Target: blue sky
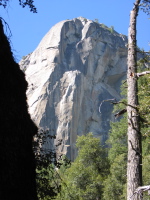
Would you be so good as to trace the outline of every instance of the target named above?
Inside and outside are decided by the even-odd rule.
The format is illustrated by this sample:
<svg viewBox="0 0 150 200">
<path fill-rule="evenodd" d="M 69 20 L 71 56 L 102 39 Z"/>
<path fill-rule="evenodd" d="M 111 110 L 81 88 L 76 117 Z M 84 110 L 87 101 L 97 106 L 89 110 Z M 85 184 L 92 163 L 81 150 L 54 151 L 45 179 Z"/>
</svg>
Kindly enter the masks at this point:
<svg viewBox="0 0 150 200">
<path fill-rule="evenodd" d="M 132 8 L 135 0 L 79 0 L 35 0 L 35 5 L 37 8 L 38 12 L 37 14 L 31 13 L 28 8 L 22 8 L 19 5 L 19 0 L 11 0 L 6 10 L 0 5 L 0 14 L 6 21 L 9 24 L 12 35 L 11 40 L 14 56 L 18 62 L 22 57 L 35 50 L 41 40 L 44 36 L 50 29 L 54 25 L 60 21 L 68 19 L 72 19 L 81 16 L 93 20 L 98 19 L 100 23 L 103 23 L 108 26 L 114 26 L 114 29 L 118 32 L 126 35 L 128 34 L 129 18 L 130 11 Z M 150 44 L 150 20 L 148 20 L 149 16 L 140 11 L 138 18 L 137 35 L 138 46 L 145 49 L 146 51 L 150 50 L 149 42 Z M 9 32 L 7 29 L 7 33 L 9 36 Z"/>
</svg>

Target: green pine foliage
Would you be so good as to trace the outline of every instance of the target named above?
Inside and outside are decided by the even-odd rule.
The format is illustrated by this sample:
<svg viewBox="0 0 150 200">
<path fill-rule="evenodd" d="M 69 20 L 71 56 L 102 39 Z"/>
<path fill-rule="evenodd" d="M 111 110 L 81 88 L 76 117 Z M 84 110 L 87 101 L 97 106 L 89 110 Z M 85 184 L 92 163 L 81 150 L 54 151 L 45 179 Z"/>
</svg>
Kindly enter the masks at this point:
<svg viewBox="0 0 150 200">
<path fill-rule="evenodd" d="M 139 108 L 140 115 L 143 119 L 145 121 L 142 121 L 142 127 L 144 127 L 144 126 L 148 128 L 150 125 L 150 114 L 149 116 L 150 110 L 150 75 L 146 75 L 144 76 L 139 78 L 138 84 L 139 86 L 139 95 L 138 93 L 140 107 Z M 149 130 L 148 132 L 150 133 Z"/>
<path fill-rule="evenodd" d="M 126 200 L 127 164 L 127 115 L 125 114 L 119 118 L 117 118 L 116 122 L 112 122 L 108 140 L 106 142 L 106 146 L 101 146 L 99 138 L 95 138 L 92 133 L 78 137 L 76 145 L 78 151 L 78 155 L 74 162 L 70 163 L 62 160 L 58 169 L 51 163 L 43 166 L 40 164 L 37 170 L 37 184 L 39 189 L 38 193 L 39 199 L 44 200 L 54 199 L 57 200 L 118 200 Z M 141 122 L 142 145 L 143 153 L 142 151 L 143 185 L 150 185 L 150 179 L 149 175 L 150 171 L 150 133 L 149 129 L 150 123 L 149 115 L 150 111 L 150 75 L 146 75 L 138 79 L 138 84 L 139 108 L 138 106 Z M 114 105 L 114 114 L 125 108 L 127 104 L 126 97 L 126 82 L 122 86 L 122 96 L 124 97 L 119 104 Z M 142 200 L 150 200 L 150 197 L 145 193 Z M 49 194 L 53 192 L 53 195 Z"/>
<path fill-rule="evenodd" d="M 49 200 L 54 199 L 55 195 L 56 196 L 60 189 L 59 178 L 57 174 L 57 170 L 56 172 L 55 167 L 53 164 L 47 163 L 47 164 L 43 162 L 42 164 L 37 167 L 36 173 L 37 175 L 36 179 L 37 187 L 38 199 L 41 200 Z"/>
<path fill-rule="evenodd" d="M 139 98 L 139 104 L 140 102 L 139 110 L 141 118 L 141 123 L 142 141 L 142 150 L 143 148 L 142 156 L 143 154 L 142 159 L 143 185 L 150 185 L 150 175 L 149 177 L 150 171 L 150 164 L 149 166 L 150 160 L 150 75 L 146 75 L 144 76 L 139 78 L 138 84 L 139 86 L 139 94 L 138 92 Z M 143 200 L 150 200 L 150 195 L 149 197 L 146 191 L 144 194 Z"/>
<path fill-rule="evenodd" d="M 111 129 L 109 134 L 109 138 L 106 143 L 108 144 L 110 148 L 109 151 L 108 156 L 110 163 L 113 163 L 115 158 L 120 155 L 126 153 L 127 155 L 127 135 L 126 137 L 127 129 L 127 124 L 126 115 L 121 119 L 119 120 L 121 121 L 113 122 L 111 124 Z"/>
<path fill-rule="evenodd" d="M 108 146 L 108 158 L 110 165 L 110 172 L 107 178 L 104 182 L 103 199 L 106 200 L 121 200 L 126 199 L 126 178 L 127 158 L 127 116 L 125 113 L 124 116 L 122 116 L 116 119 L 116 122 L 111 122 L 111 128 L 109 132 L 109 137 L 106 143 Z M 116 104 L 114 107 L 114 114 L 125 108 L 126 108 L 126 81 L 122 85 L 121 89 L 121 93 L 122 95 L 125 99 L 120 100 L 123 103 Z"/>
<path fill-rule="evenodd" d="M 62 200 L 61 199 L 71 200 L 75 199 L 76 200 L 89 200 L 102 199 L 103 186 L 103 182 L 108 172 L 109 166 L 108 168 L 108 163 L 106 153 L 107 155 L 106 149 L 103 148 L 100 144 L 100 140 L 92 135 L 92 133 L 86 134 L 88 135 L 78 137 L 76 147 L 77 145 L 78 151 L 78 155 L 74 162 L 72 164 L 70 168 L 66 169 L 64 176 L 63 174 L 63 179 L 64 181 L 62 185 L 62 189 L 61 192 L 56 199 Z"/>
<path fill-rule="evenodd" d="M 109 175 L 103 184 L 104 186 L 104 190 L 103 199 L 106 200 L 122 200 L 126 198 L 126 192 L 125 194 L 126 188 L 126 178 L 127 158 L 127 135 L 126 137 L 127 129 L 127 123 L 126 114 L 120 121 L 111 123 L 111 129 L 109 134 L 109 138 L 107 141 L 107 143 L 109 147 L 108 157 L 110 164 L 110 171 Z"/>
<path fill-rule="evenodd" d="M 103 199 L 106 200 L 121 200 L 126 199 L 126 193 L 125 195 L 126 187 L 126 170 L 127 154 L 125 153 L 123 153 L 119 155 L 114 159 L 114 163 L 113 161 L 110 168 L 110 173 L 106 180 L 105 180 L 103 184 L 104 184 Z"/>
<path fill-rule="evenodd" d="M 104 192 L 103 196 L 104 200 L 110 199 L 111 200 L 126 200 L 126 179 L 127 157 L 127 117 L 125 113 L 124 116 L 117 122 L 111 122 L 111 129 L 109 135 L 109 139 L 107 140 L 107 144 L 109 148 L 108 153 L 108 157 L 110 164 L 110 172 L 108 178 L 104 182 Z M 138 79 L 138 83 L 139 109 L 138 107 L 141 121 L 142 147 L 143 153 L 142 151 L 143 158 L 142 164 L 143 178 L 143 185 L 149 185 L 150 183 L 149 172 L 150 174 L 150 167 L 149 163 L 150 159 L 150 132 L 149 128 L 150 124 L 150 114 L 149 116 L 150 110 L 150 75 L 146 75 Z M 117 112 L 125 107 L 126 99 L 121 101 L 125 103 L 117 104 L 114 109 L 114 112 Z M 122 94 L 126 97 L 126 89 L 125 83 L 122 87 Z M 150 199 L 147 194 L 144 194 L 143 199 L 148 200 Z M 143 71 L 140 67 L 138 71 Z"/>
</svg>

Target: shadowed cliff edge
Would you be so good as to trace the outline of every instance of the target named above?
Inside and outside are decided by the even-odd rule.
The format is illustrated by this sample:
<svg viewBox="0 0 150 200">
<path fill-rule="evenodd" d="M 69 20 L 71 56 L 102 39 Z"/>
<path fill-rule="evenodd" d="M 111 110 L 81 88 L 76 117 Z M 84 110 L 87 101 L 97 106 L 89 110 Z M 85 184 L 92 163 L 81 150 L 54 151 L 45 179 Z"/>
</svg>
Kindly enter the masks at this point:
<svg viewBox="0 0 150 200">
<path fill-rule="evenodd" d="M 3 28 L 2 20 L 0 18 L 0 92 L 1 90 L 0 99 L 0 163 L 0 199 L 3 200 L 36 200 L 37 198 L 36 190 L 35 173 L 35 160 L 32 147 L 32 143 L 33 137 L 37 132 L 37 128 L 32 121 L 28 112 L 28 109 L 26 99 L 27 82 L 26 82 L 24 74 L 20 69 L 18 64 L 14 60 L 8 40 L 4 33 Z"/>
</svg>

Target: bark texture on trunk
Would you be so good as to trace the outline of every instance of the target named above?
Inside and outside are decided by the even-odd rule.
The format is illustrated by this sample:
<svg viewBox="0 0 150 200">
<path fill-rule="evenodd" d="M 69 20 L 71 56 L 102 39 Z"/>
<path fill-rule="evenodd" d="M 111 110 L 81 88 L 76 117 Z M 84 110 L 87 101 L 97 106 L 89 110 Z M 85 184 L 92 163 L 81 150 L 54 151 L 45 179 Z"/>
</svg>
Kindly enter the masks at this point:
<svg viewBox="0 0 150 200">
<path fill-rule="evenodd" d="M 138 194 L 134 194 L 134 192 L 138 187 L 142 185 L 142 169 L 141 161 L 142 163 L 142 158 L 141 153 L 142 155 L 141 142 L 141 136 L 139 122 L 139 117 L 137 108 L 138 104 L 137 87 L 137 75 L 136 77 L 137 69 L 136 48 L 136 21 L 138 13 L 140 0 L 136 0 L 134 7 L 130 14 L 130 24 L 128 36 L 128 70 L 127 74 L 128 94 L 127 93 L 128 103 L 127 109 L 128 117 L 128 134 L 127 132 L 128 138 L 128 153 L 127 174 L 127 200 L 135 200 L 142 199 L 142 197 L 139 197 Z"/>
</svg>

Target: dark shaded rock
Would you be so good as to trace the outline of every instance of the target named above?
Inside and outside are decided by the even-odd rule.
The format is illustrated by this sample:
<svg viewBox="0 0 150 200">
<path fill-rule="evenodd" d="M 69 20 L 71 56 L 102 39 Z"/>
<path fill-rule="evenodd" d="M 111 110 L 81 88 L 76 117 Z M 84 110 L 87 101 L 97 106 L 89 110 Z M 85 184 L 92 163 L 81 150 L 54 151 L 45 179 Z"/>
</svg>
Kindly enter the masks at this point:
<svg viewBox="0 0 150 200">
<path fill-rule="evenodd" d="M 26 99 L 27 82 L 26 82 L 24 74 L 20 69 L 18 64 L 14 60 L 8 40 L 4 33 L 3 28 L 3 24 L 0 18 L 0 93 L 0 157 L 0 200 L 37 200 L 35 175 L 35 160 L 33 151 L 32 146 L 33 135 L 37 133 L 37 128 L 32 121 L 28 112 L 28 109 Z"/>
</svg>

